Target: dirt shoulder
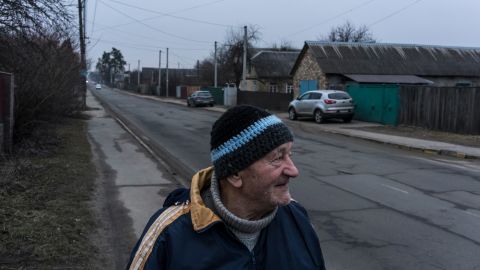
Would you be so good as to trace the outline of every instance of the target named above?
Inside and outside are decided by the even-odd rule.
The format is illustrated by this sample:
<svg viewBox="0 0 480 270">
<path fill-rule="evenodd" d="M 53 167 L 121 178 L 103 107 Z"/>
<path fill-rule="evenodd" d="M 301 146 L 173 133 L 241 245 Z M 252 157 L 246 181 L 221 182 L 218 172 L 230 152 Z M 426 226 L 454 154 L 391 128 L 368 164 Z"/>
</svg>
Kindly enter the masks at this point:
<svg viewBox="0 0 480 270">
<path fill-rule="evenodd" d="M 409 126 L 379 126 L 375 127 L 370 127 L 360 128 L 360 130 L 369 131 L 373 132 L 406 137 L 413 138 L 436 141 L 460 145 L 472 147 L 480 147 L 480 135 L 466 135 L 446 132 L 429 130 L 424 128 Z"/>
<path fill-rule="evenodd" d="M 23 150 L 15 157 L 8 160 L 0 160 L 1 185 L 0 196 L 0 269 L 106 269 L 110 260 L 105 258 L 102 251 L 98 247 L 99 240 L 96 229 L 100 222 L 95 215 L 94 202 L 96 172 L 86 134 L 86 121 L 79 119 L 65 119 L 59 126 L 45 128 L 35 142 L 27 143 L 29 150 Z"/>
</svg>

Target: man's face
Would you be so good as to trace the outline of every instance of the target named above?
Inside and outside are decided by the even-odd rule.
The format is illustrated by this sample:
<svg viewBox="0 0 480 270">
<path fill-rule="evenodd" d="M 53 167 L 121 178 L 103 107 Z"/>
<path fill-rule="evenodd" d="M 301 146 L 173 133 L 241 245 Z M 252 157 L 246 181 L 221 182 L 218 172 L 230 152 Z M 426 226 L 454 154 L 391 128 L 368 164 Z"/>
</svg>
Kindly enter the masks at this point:
<svg viewBox="0 0 480 270">
<path fill-rule="evenodd" d="M 281 145 L 259 160 L 240 172 L 239 175 L 242 180 L 242 192 L 250 202 L 261 210 L 270 210 L 280 205 L 286 205 L 290 202 L 291 198 L 288 185 L 290 178 L 298 176 L 298 171 L 291 159 L 291 155 L 292 141 Z"/>
</svg>

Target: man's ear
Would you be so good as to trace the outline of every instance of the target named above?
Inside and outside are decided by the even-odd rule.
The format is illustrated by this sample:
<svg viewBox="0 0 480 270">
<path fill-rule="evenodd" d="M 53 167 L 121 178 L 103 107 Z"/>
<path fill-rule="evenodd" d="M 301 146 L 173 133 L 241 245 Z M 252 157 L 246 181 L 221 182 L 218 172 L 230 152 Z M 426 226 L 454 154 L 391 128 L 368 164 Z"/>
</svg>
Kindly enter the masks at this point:
<svg viewBox="0 0 480 270">
<path fill-rule="evenodd" d="M 236 188 L 240 188 L 243 184 L 242 178 L 240 177 L 238 173 L 236 173 L 232 175 L 227 177 L 226 179 L 232 186 Z"/>
</svg>

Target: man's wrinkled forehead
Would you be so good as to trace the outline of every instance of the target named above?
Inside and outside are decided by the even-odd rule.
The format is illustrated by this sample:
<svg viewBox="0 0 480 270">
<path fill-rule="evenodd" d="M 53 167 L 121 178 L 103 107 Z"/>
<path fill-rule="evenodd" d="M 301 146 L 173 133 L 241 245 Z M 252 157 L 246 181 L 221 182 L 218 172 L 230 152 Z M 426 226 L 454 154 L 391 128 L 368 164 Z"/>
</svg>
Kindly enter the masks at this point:
<svg viewBox="0 0 480 270">
<path fill-rule="evenodd" d="M 263 158 L 267 158 L 276 156 L 280 154 L 289 154 L 291 151 L 293 144 L 293 142 L 288 142 L 281 145 L 274 149 L 270 152 L 266 154 Z"/>
</svg>

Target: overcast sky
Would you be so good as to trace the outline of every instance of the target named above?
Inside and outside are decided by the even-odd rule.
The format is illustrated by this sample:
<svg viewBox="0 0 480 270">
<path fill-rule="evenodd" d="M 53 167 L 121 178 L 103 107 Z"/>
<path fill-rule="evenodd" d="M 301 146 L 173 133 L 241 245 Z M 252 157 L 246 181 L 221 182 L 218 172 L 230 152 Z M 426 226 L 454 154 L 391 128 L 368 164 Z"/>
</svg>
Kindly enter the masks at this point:
<svg viewBox="0 0 480 270">
<path fill-rule="evenodd" d="M 471 47 L 480 47 L 480 0 L 474 0 L 283 0 L 167 0 L 87 0 L 87 34 L 89 41 L 87 48 L 87 57 L 93 61 L 93 68 L 104 51 L 110 51 L 112 47 L 119 49 L 132 70 L 137 68 L 139 59 L 141 67 L 158 67 L 159 50 L 162 50 L 162 67 L 165 67 L 166 59 L 165 50 L 169 47 L 169 68 L 192 68 L 198 60 L 202 60 L 212 54 L 214 47 L 214 41 L 221 43 L 225 41 L 227 31 L 232 28 L 241 28 L 245 25 L 256 25 L 261 33 L 261 39 L 255 46 L 260 47 L 267 47 L 285 40 L 300 50 L 305 40 L 315 40 L 327 35 L 332 27 L 342 24 L 348 20 L 355 25 L 367 25 L 377 42 L 388 43 L 417 44 Z"/>
</svg>

